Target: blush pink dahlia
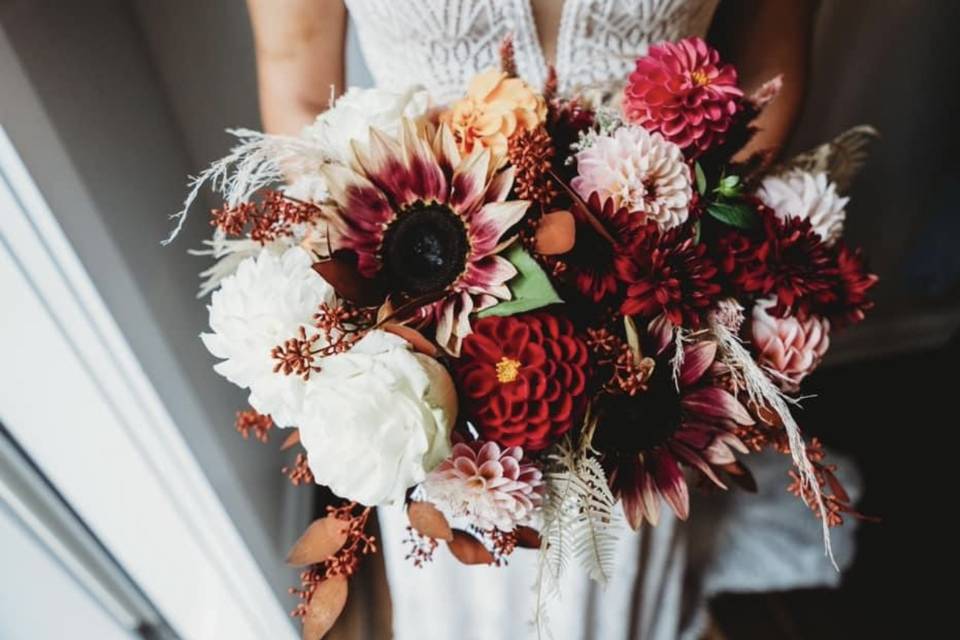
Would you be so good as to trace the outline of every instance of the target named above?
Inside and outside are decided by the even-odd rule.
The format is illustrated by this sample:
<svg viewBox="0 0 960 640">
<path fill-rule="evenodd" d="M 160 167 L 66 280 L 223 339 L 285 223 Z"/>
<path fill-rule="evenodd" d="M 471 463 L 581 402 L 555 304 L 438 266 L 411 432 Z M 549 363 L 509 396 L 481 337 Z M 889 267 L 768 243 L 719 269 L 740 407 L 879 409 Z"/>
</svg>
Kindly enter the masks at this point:
<svg viewBox="0 0 960 640">
<path fill-rule="evenodd" d="M 684 160 L 681 149 L 658 133 L 652 133 L 641 127 L 623 126 L 611 135 L 597 137 L 590 146 L 576 154 L 578 175 L 572 180 L 571 185 L 585 201 L 596 192 L 601 202 L 612 199 L 615 209 L 625 209 L 639 216 L 641 221 L 655 222 L 663 231 L 680 225 L 687 219 L 692 193 L 690 170 Z"/>
<path fill-rule="evenodd" d="M 544 492 L 542 473 L 536 465 L 524 461 L 522 449 L 518 447 L 502 448 L 494 442 L 456 443 L 450 456 L 428 475 L 422 486 L 429 499 L 452 517 L 467 517 L 472 524 L 482 529 L 498 528 L 503 531 L 511 531 L 518 525 L 526 523 L 533 511 L 541 506 Z"/>
<path fill-rule="evenodd" d="M 328 215 L 333 250 L 354 252 L 361 276 L 381 279 L 395 304 L 421 299 L 431 301 L 420 307 L 420 316 L 436 324 L 436 341 L 453 355 L 458 354 L 463 337 L 471 333 L 469 315 L 512 297 L 506 283 L 517 273 L 515 266 L 497 254 L 503 234 L 522 218 L 530 203 L 526 201 L 505 201 L 515 177 L 512 168 L 496 171 L 503 163 L 488 150 L 480 147 L 468 155 L 462 155 L 449 129 L 444 126 L 432 134 L 405 120 L 398 141 L 372 128 L 368 147 L 354 144 L 352 167 L 328 163 L 323 170 L 335 207 Z"/>
<path fill-rule="evenodd" d="M 647 55 L 637 60 L 635 71 L 630 75 L 624 96 L 623 109 L 626 120 L 662 134 L 667 139 L 675 143 L 690 155 L 696 157 L 724 138 L 739 107 L 739 101 L 743 94 L 737 85 L 737 73 L 732 65 L 719 63 L 719 53 L 699 38 L 688 38 L 675 43 L 662 43 L 650 47 Z"/>
<path fill-rule="evenodd" d="M 752 313 L 751 332 L 751 340 L 760 364 L 766 368 L 777 383 L 787 391 L 796 391 L 802 379 L 816 368 L 829 346 L 829 337 L 830 325 L 828 320 L 812 314 L 801 320 L 793 316 L 778 318 L 767 313 L 767 309 L 776 304 L 771 300 L 757 301 Z"/>
<path fill-rule="evenodd" d="M 726 488 L 713 467 L 735 463 L 734 450 L 747 453 L 747 448 L 735 434 L 737 427 L 755 424 L 754 420 L 738 399 L 712 378 L 711 369 L 716 358 L 717 346 L 712 340 L 686 344 L 680 374 L 675 382 L 670 360 L 660 355 L 644 388 L 633 395 L 622 393 L 601 396 L 598 402 L 598 425 L 592 444 L 600 451 L 612 491 L 621 499 L 628 522 L 636 530 L 645 520 L 655 526 L 659 519 L 661 497 L 680 519 L 686 519 L 689 512 L 689 491 L 682 466 L 688 467 L 722 488 Z"/>
</svg>

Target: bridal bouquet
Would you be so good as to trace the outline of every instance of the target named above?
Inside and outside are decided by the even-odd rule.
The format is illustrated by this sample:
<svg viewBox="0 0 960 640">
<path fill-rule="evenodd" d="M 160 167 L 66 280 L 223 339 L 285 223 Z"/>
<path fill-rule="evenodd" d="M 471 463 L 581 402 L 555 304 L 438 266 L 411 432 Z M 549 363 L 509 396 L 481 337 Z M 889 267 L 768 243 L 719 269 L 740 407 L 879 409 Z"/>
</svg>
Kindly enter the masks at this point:
<svg viewBox="0 0 960 640">
<path fill-rule="evenodd" d="M 466 564 L 503 564 L 519 547 L 539 550 L 539 587 L 546 590 L 573 557 L 598 581 L 611 574 L 616 523 L 655 527 L 665 509 L 688 519 L 690 487 L 753 488 L 743 457 L 769 447 L 789 455 L 784 484 L 809 506 L 827 529 L 853 510 L 818 442 L 805 442 L 791 411 L 801 384 L 826 353 L 831 333 L 863 319 L 875 281 L 860 253 L 843 241 L 847 186 L 873 130 L 862 126 L 781 166 L 763 154 L 740 158 L 760 112 L 778 94 L 779 78 L 749 96 L 738 87 L 737 71 L 699 38 L 651 46 L 617 96 L 557 96 L 554 81 L 539 91 L 515 75 L 509 42 L 504 44 L 502 66 L 477 75 L 455 104 L 436 105 L 424 90 L 350 89 L 297 138 L 235 130 L 239 146 L 196 178 L 179 223 L 203 184 L 210 184 L 226 203 L 212 212 L 213 237 L 204 252 L 217 260 L 204 274 L 211 330 L 201 336 L 221 375 L 248 391 L 251 409 L 238 413 L 237 429 L 265 441 L 274 426 L 291 430 L 282 447 L 300 449 L 287 472 L 293 482 L 323 484 L 344 501 L 310 526 L 287 560 L 305 568 L 297 615 L 304 616 L 304 637 L 319 638 L 334 623 L 347 597 L 347 579 L 377 544 L 366 528 L 371 506 L 407 504 L 411 561 L 421 566 L 443 547 Z"/>
</svg>

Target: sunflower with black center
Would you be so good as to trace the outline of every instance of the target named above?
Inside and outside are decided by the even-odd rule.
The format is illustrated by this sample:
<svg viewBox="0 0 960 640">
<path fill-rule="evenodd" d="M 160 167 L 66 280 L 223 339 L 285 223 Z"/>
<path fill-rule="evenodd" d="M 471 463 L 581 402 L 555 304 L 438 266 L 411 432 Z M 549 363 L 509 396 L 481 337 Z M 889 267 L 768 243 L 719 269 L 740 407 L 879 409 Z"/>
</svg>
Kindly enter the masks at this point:
<svg viewBox="0 0 960 640">
<path fill-rule="evenodd" d="M 350 167 L 330 163 L 322 169 L 335 207 L 324 213 L 330 226 L 332 251 L 354 253 L 360 276 L 384 282 L 390 299 L 396 303 L 423 300 L 416 313 L 424 320 L 436 326 L 436 341 L 452 355 L 458 355 L 463 338 L 471 333 L 470 315 L 512 297 L 506 283 L 518 273 L 515 266 L 500 254 L 505 233 L 522 219 L 530 204 L 527 200 L 506 200 L 514 181 L 514 168 L 503 168 L 502 158 L 481 147 L 463 156 L 446 125 L 435 131 L 405 120 L 398 140 L 372 128 L 369 146 L 354 145 L 354 157 Z"/>
</svg>

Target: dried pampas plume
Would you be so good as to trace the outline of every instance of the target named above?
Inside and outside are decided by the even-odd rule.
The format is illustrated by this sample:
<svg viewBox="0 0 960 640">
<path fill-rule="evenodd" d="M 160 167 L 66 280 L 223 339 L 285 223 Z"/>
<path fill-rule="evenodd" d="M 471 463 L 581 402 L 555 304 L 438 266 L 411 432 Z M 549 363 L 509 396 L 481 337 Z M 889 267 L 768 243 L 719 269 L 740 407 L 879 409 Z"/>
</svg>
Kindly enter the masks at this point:
<svg viewBox="0 0 960 640">
<path fill-rule="evenodd" d="M 743 386 L 749 400 L 754 406 L 771 408 L 780 418 L 787 435 L 792 459 L 799 474 L 801 486 L 810 490 L 821 520 L 825 552 L 836 570 L 840 571 L 833 554 L 830 536 L 828 514 L 816 475 L 815 471 L 806 453 L 806 445 L 798 425 L 792 416 L 789 405 L 798 403 L 795 399 L 785 395 L 770 379 L 738 338 L 721 320 L 715 312 L 708 320 L 710 328 L 717 340 L 721 358 L 731 369 Z"/>
<path fill-rule="evenodd" d="M 175 228 L 162 244 L 166 245 L 173 241 L 183 227 L 188 213 L 204 185 L 209 184 L 211 188 L 222 196 L 227 207 L 234 207 L 247 200 L 260 189 L 282 182 L 285 178 L 318 171 L 325 160 L 324 153 L 310 141 L 299 137 L 267 134 L 247 129 L 227 129 L 228 133 L 236 137 L 239 142 L 233 147 L 228 155 L 215 162 L 188 182 L 190 189 L 181 210 L 171 216 L 176 222 Z"/>
</svg>

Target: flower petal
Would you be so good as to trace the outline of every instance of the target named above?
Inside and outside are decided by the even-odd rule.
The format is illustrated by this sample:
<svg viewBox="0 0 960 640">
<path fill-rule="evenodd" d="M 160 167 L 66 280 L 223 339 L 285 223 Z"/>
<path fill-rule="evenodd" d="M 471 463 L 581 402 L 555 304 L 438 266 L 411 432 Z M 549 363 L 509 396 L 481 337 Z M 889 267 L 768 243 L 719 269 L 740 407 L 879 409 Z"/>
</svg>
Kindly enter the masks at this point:
<svg viewBox="0 0 960 640">
<path fill-rule="evenodd" d="M 523 200 L 512 200 L 503 202 L 489 202 L 465 217 L 468 226 L 473 255 L 479 258 L 489 255 L 497 246 L 506 231 L 521 220 L 529 207 L 530 202 Z"/>
<path fill-rule="evenodd" d="M 684 354 L 679 381 L 681 387 L 687 387 L 697 382 L 714 362 L 717 350 L 717 344 L 711 340 L 705 340 L 684 347 Z"/>
<path fill-rule="evenodd" d="M 660 454 L 657 459 L 655 470 L 656 483 L 662 496 L 681 520 L 687 520 L 689 513 L 689 491 L 682 471 L 672 455 Z"/>
<path fill-rule="evenodd" d="M 687 393 L 682 400 L 682 404 L 685 410 L 695 414 L 731 420 L 741 425 L 754 425 L 754 420 L 743 406 L 735 397 L 725 390 L 718 387 L 708 387 Z"/>
</svg>

